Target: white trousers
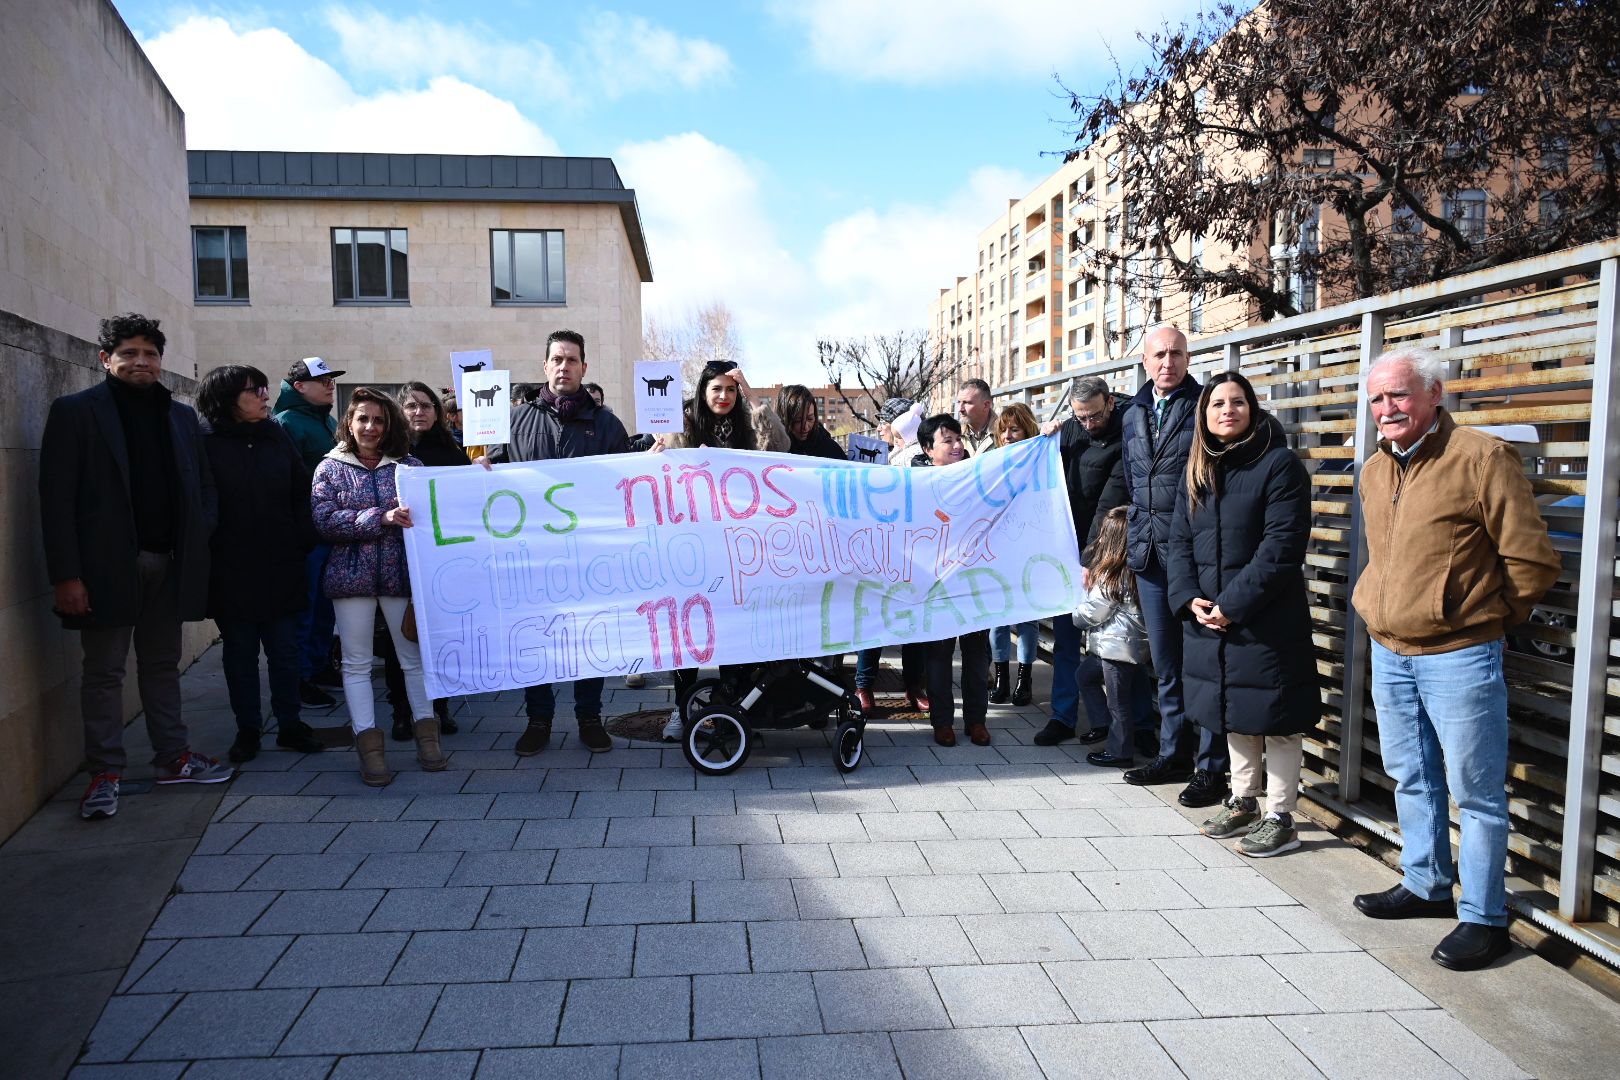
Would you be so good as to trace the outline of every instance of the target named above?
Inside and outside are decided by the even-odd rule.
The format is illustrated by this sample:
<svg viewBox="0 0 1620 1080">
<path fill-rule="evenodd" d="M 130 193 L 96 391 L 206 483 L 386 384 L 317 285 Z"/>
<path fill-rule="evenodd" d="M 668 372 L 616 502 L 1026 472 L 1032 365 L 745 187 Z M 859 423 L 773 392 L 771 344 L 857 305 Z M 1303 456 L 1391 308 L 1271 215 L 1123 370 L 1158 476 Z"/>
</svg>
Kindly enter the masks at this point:
<svg viewBox="0 0 1620 1080">
<path fill-rule="evenodd" d="M 1232 768 L 1232 793 L 1238 797 L 1257 797 L 1261 794 L 1263 777 L 1267 811 L 1279 814 L 1292 813 L 1296 808 L 1302 765 L 1302 736 L 1265 737 L 1237 734 L 1228 732 L 1227 742 Z"/>
<path fill-rule="evenodd" d="M 404 638 L 400 629 L 409 598 L 385 596 L 334 599 L 333 604 L 337 631 L 341 642 L 342 662 L 342 679 L 352 730 L 356 733 L 375 727 L 375 707 L 371 677 L 376 608 L 380 605 L 398 657 L 414 719 L 432 719 L 435 713 L 425 691 L 418 644 Z"/>
</svg>

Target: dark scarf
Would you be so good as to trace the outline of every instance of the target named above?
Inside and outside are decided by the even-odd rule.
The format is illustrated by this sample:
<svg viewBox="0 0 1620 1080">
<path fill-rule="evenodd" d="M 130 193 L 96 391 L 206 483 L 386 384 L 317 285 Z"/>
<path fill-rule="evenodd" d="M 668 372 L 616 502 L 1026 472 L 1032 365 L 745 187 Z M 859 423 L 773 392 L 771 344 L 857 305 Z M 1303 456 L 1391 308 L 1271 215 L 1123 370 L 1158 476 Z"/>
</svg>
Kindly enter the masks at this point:
<svg viewBox="0 0 1620 1080">
<path fill-rule="evenodd" d="M 594 400 L 585 390 L 581 389 L 566 395 L 558 395 L 547 385 L 542 385 L 537 396 L 557 414 L 560 420 L 566 423 L 574 419 L 584 411 L 594 407 Z"/>
</svg>

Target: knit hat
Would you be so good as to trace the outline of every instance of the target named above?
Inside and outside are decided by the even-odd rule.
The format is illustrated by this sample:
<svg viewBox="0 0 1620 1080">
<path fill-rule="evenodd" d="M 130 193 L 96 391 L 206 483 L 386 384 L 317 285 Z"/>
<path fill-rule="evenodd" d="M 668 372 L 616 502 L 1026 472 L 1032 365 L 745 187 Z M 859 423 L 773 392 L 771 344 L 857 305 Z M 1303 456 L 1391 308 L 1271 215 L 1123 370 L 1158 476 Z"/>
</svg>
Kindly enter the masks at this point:
<svg viewBox="0 0 1620 1080">
<path fill-rule="evenodd" d="M 904 413 L 913 408 L 914 402 L 908 398 L 896 396 L 888 398 L 879 408 L 879 417 L 881 421 L 891 424 Z"/>
</svg>

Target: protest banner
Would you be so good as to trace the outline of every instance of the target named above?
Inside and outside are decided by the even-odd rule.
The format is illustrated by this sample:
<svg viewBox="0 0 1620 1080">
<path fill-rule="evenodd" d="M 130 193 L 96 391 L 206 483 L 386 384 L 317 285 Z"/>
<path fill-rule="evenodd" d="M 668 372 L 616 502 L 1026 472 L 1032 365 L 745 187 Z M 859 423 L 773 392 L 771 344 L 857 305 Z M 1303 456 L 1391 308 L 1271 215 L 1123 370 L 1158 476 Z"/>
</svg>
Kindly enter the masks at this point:
<svg viewBox="0 0 1620 1080">
<path fill-rule="evenodd" d="M 463 374 L 470 371 L 474 372 L 494 369 L 493 350 L 483 349 L 481 350 L 453 351 L 451 355 L 452 383 L 458 405 L 462 404 L 463 382 Z"/>
<path fill-rule="evenodd" d="M 1072 612 L 1080 595 L 1075 535 L 1054 437 L 1023 441 L 944 468 L 898 468 L 765 453 L 701 449 L 523 463 L 481 468 L 400 468 L 400 496 L 416 523 L 404 533 L 428 695 L 442 697 L 644 671 L 814 656 L 910 641 L 925 641 Z"/>
<path fill-rule="evenodd" d="M 681 365 L 679 361 L 640 361 L 635 364 L 634 392 L 636 433 L 660 434 L 680 431 L 684 428 Z"/>
<path fill-rule="evenodd" d="M 463 441 L 468 444 L 490 446 L 509 442 L 511 411 L 510 373 L 506 371 L 479 371 L 465 370 L 462 375 L 462 384 L 466 395 L 460 401 L 463 417 Z"/>
</svg>

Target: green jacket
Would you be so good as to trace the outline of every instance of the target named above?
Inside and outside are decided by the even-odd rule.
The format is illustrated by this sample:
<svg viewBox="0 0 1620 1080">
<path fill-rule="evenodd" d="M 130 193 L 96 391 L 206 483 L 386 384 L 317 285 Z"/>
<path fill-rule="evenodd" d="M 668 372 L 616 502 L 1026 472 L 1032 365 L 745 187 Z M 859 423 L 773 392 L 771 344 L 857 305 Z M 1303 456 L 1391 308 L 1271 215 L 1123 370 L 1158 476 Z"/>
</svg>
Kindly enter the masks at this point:
<svg viewBox="0 0 1620 1080">
<path fill-rule="evenodd" d="M 337 422 L 332 415 L 332 407 L 311 405 L 288 381 L 282 380 L 272 418 L 282 426 L 291 438 L 310 474 L 336 443 Z"/>
</svg>

